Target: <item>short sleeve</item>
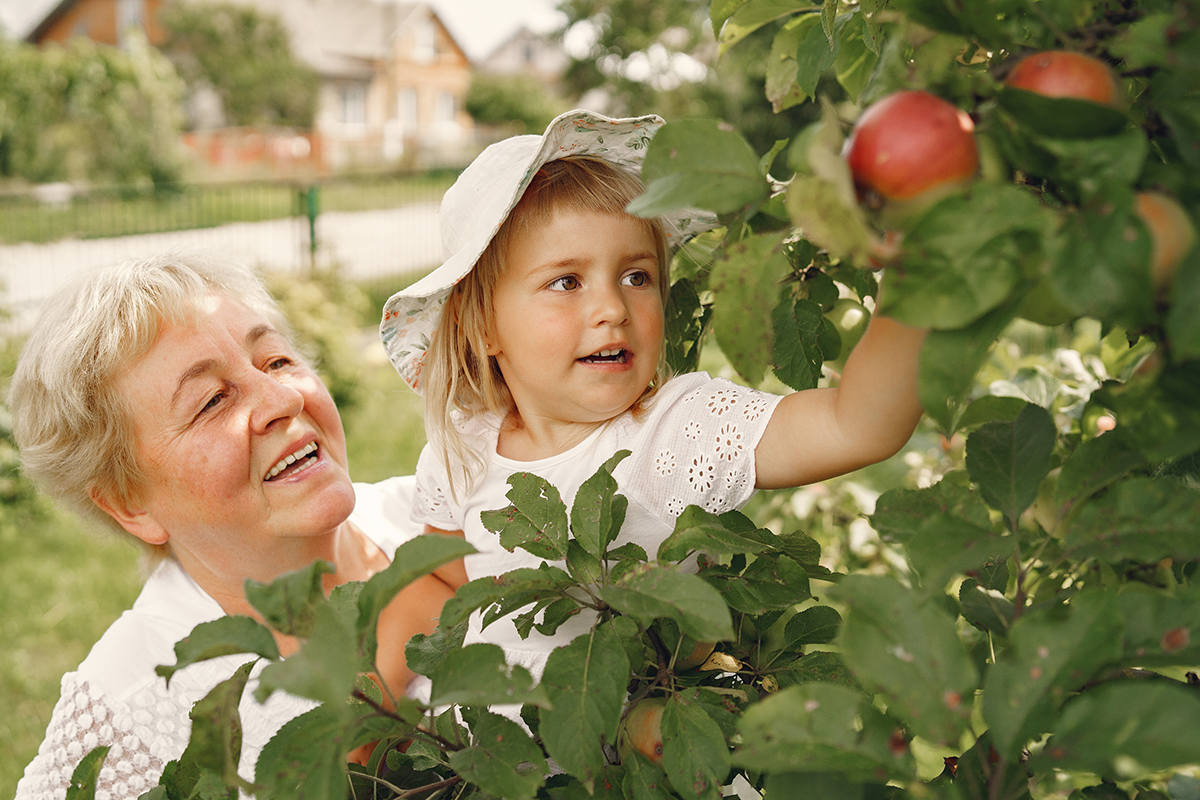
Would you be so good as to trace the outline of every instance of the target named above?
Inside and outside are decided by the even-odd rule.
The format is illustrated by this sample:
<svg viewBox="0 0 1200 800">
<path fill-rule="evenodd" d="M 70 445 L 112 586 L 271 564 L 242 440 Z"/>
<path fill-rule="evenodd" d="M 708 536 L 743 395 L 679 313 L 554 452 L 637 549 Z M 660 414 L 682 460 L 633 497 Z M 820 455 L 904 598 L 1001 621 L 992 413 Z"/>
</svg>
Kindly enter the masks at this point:
<svg viewBox="0 0 1200 800">
<path fill-rule="evenodd" d="M 751 497 L 755 488 L 755 450 L 781 397 L 701 374 L 676 377 L 667 385 L 643 422 L 634 422 L 639 429 L 634 438 L 633 455 L 619 466 L 618 482 L 652 514 L 672 524 L 688 505 L 696 505 L 714 514 L 742 507 Z"/>
<path fill-rule="evenodd" d="M 446 469 L 435 449 L 427 444 L 422 450 L 417 464 L 411 514 L 411 518 L 416 524 L 429 525 L 442 530 L 460 530 L 464 527 L 461 512 L 451 501 L 451 496 Z"/>
</svg>

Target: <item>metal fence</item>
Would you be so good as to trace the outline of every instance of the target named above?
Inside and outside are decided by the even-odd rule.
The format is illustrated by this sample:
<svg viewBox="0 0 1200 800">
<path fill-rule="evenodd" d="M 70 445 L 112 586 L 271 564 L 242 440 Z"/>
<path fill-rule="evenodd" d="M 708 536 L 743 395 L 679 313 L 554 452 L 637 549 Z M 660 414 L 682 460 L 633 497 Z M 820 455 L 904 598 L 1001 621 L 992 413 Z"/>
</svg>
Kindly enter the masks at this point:
<svg viewBox="0 0 1200 800">
<path fill-rule="evenodd" d="M 7 335 L 24 332 L 41 302 L 58 287 L 84 270 L 119 261 L 145 257 L 172 247 L 213 249 L 266 271 L 297 273 L 321 264 L 337 263 L 348 278 L 363 281 L 397 277 L 397 284 L 434 266 L 441 258 L 436 209 L 454 174 L 445 172 L 334 179 L 310 184 L 267 182 L 213 185 L 175 185 L 144 191 L 134 187 L 114 187 L 77 193 L 65 185 L 44 186 L 29 191 L 0 194 L 0 304 L 12 315 L 0 328 Z"/>
</svg>

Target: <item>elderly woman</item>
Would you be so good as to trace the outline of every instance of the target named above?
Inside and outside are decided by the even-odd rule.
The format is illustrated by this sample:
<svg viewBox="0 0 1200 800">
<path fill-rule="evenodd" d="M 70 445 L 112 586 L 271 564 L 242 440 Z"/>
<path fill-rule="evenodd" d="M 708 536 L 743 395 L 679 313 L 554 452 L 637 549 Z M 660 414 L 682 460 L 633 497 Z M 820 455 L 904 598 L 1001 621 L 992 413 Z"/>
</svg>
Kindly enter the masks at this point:
<svg viewBox="0 0 1200 800">
<path fill-rule="evenodd" d="M 281 311 L 252 272 L 214 256 L 170 255 L 108 268 L 61 292 L 45 306 L 21 355 L 10 392 L 15 432 L 25 471 L 44 491 L 80 512 L 135 537 L 158 563 L 137 600 L 106 632 L 75 672 L 67 674 L 43 744 L 17 788 L 18 800 L 62 799 L 80 756 L 101 745 L 112 746 L 98 780 L 97 798 L 134 798 L 158 781 L 165 763 L 180 756 L 189 738 L 191 706 L 246 659 L 241 655 L 195 664 L 173 677 L 169 687 L 153 672 L 156 665 L 174 663 L 173 645 L 196 625 L 228 614 L 258 616 L 242 589 L 247 578 L 264 583 L 323 558 L 336 566 L 325 587 L 367 578 L 386 567 L 399 544 L 420 532 L 407 520 L 411 483 L 405 478 L 372 485 L 351 484 L 340 415 L 323 383 L 295 349 Z M 412 634 L 431 631 L 449 588 L 431 576 L 406 587 L 381 617 L 379 666 L 390 687 L 405 687 L 413 675 L 404 665 L 403 646 Z M 258 752 L 283 723 L 312 707 L 312 702 L 278 692 L 261 706 L 246 693 L 241 710 L 245 730 L 240 773 L 251 781 Z M 281 653 L 294 652 L 297 644 L 280 636 Z"/>
</svg>

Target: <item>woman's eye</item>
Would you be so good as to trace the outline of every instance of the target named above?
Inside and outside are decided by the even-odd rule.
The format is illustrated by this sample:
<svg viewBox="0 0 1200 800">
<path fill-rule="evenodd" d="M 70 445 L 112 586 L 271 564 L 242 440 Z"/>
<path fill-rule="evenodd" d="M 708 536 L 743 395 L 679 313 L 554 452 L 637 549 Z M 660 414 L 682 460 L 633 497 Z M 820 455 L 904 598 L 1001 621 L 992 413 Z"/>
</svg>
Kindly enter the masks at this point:
<svg viewBox="0 0 1200 800">
<path fill-rule="evenodd" d="M 570 291 L 579 287 L 579 280 L 574 276 L 563 276 L 552 281 L 549 285 L 550 289 L 558 291 Z"/>
<path fill-rule="evenodd" d="M 652 281 L 651 276 L 646 272 L 642 271 L 638 271 L 625 276 L 624 281 L 628 286 L 639 287 L 650 285 Z"/>
<path fill-rule="evenodd" d="M 268 363 L 268 369 L 275 370 L 283 369 L 289 366 L 293 363 L 291 358 L 286 357 L 281 357 L 274 359 Z"/>
<path fill-rule="evenodd" d="M 198 413 L 203 414 L 215 408 L 225 398 L 225 392 L 218 392 L 212 396 Z"/>
</svg>

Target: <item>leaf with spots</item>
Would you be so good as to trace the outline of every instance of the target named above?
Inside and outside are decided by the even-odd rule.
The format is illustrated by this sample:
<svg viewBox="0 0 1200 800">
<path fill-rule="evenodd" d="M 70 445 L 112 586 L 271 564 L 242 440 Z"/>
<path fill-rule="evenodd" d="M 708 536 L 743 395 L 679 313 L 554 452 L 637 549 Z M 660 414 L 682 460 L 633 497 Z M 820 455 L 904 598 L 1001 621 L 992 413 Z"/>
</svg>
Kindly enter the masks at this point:
<svg viewBox="0 0 1200 800">
<path fill-rule="evenodd" d="M 1004 758 L 1016 760 L 1027 742 L 1051 730 L 1058 709 L 1068 693 L 1075 691 L 1106 665 L 1114 664 L 1121 658 L 1121 639 L 1124 626 L 1115 594 L 1097 592 L 1079 594 L 1068 606 L 1027 612 L 1013 624 L 1010 634 L 1011 646 L 1001 654 L 988 675 L 983 696 L 982 710 L 997 749 Z"/>
<path fill-rule="evenodd" d="M 828 594 L 848 607 L 840 641 L 843 656 L 859 680 L 880 692 L 886 700 L 889 714 L 903 720 L 912 733 L 932 742 L 956 745 L 961 735 L 969 728 L 973 695 L 977 687 L 978 674 L 967 649 L 958 635 L 953 618 L 935 603 L 919 603 L 917 596 L 890 577 L 851 574 L 830 589 Z"/>
</svg>

